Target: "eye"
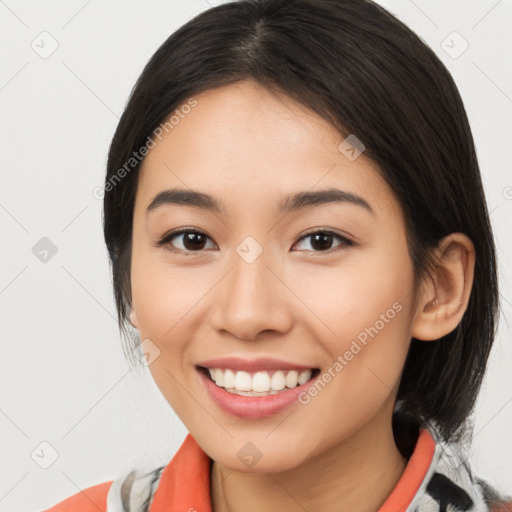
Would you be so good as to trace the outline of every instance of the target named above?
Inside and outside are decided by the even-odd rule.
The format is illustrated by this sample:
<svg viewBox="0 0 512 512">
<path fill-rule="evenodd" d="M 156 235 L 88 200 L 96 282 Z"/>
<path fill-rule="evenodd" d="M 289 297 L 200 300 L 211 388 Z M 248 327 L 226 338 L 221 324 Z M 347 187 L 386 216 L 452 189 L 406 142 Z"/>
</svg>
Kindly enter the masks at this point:
<svg viewBox="0 0 512 512">
<path fill-rule="evenodd" d="M 194 229 L 182 229 L 177 231 L 172 232 L 165 235 L 155 244 L 157 247 L 166 246 L 172 251 L 183 254 L 188 254 L 192 252 L 199 252 L 204 249 L 206 244 L 205 242 L 211 239 L 204 233 Z M 174 247 L 175 243 L 171 242 L 175 239 L 180 240 L 177 244 L 178 248 Z"/>
<path fill-rule="evenodd" d="M 208 240 L 212 240 L 206 234 L 198 230 L 188 228 L 184 228 L 164 235 L 154 246 L 160 247 L 164 246 L 174 252 L 187 255 L 193 252 L 200 252 L 204 249 Z M 340 250 L 348 247 L 354 245 L 352 241 L 336 233 L 326 230 L 318 230 L 305 235 L 295 243 L 294 248 L 307 239 L 311 239 L 310 248 L 302 249 L 314 252 L 330 252 L 336 250 Z M 339 243 L 333 249 L 332 244 L 336 239 Z M 177 244 L 174 239 L 179 240 Z"/>
<path fill-rule="evenodd" d="M 346 238 L 334 232 L 325 230 L 318 230 L 302 237 L 294 246 L 299 245 L 303 240 L 311 239 L 310 245 L 311 249 L 307 248 L 305 250 L 316 252 L 329 252 L 333 250 L 331 247 L 335 239 L 339 241 L 338 245 L 334 247 L 334 250 L 340 250 L 355 244 Z"/>
</svg>

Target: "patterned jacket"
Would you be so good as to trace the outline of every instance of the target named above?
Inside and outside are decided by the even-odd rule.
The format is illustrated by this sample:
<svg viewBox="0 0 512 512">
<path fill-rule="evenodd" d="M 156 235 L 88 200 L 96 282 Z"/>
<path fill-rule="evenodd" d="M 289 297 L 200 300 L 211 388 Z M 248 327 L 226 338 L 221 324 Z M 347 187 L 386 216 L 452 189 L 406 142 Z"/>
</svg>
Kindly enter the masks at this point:
<svg viewBox="0 0 512 512">
<path fill-rule="evenodd" d="M 50 508 L 47 512 L 211 512 L 210 474 L 212 461 L 189 433 L 178 451 L 168 463 L 157 463 L 153 457 L 140 458 L 114 480 L 90 487 Z M 406 468 L 401 478 L 378 512 L 512 512 L 512 498 L 501 496 L 490 484 L 474 475 L 460 445 L 456 443 L 444 443 L 431 428 L 421 428 L 413 438 Z M 408 450 L 403 440 L 397 444 L 401 450 Z"/>
</svg>

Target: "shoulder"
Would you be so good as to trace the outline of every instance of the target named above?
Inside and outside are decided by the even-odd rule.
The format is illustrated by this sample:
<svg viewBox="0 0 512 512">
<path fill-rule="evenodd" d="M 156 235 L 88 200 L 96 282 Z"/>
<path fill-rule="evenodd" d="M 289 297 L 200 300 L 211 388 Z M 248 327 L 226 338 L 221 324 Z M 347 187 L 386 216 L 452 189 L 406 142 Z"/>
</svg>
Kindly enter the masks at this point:
<svg viewBox="0 0 512 512">
<path fill-rule="evenodd" d="M 146 512 L 157 486 L 165 464 L 161 463 L 162 456 L 157 454 L 147 454 L 137 457 L 127 464 L 122 472 L 114 479 L 85 488 L 51 507 L 42 512 L 136 512 L 142 511 Z"/>
<path fill-rule="evenodd" d="M 105 512 L 107 509 L 107 496 L 113 481 L 108 481 L 87 488 L 67 498 L 48 509 L 42 512 Z"/>
<path fill-rule="evenodd" d="M 414 499 L 412 510 L 419 512 L 425 510 L 449 510 L 497 512 L 512 512 L 512 498 L 501 492 L 488 481 L 481 477 L 472 470 L 469 458 L 467 447 L 457 442 L 446 442 L 439 437 L 436 432 L 430 431 L 432 437 L 435 441 L 435 449 L 433 457 L 421 487 Z"/>
</svg>

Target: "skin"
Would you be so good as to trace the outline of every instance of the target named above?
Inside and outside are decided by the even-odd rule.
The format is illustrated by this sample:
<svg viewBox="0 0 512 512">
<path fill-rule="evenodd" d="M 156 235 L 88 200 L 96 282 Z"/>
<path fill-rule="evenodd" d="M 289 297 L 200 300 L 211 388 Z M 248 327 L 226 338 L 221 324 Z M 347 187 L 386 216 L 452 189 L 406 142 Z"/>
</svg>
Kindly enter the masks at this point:
<svg viewBox="0 0 512 512">
<path fill-rule="evenodd" d="M 442 240 L 436 252 L 440 264 L 432 279 L 415 285 L 401 206 L 373 162 L 363 154 L 351 162 L 337 149 L 343 137 L 322 119 L 285 96 L 276 96 L 251 80 L 198 94 L 196 106 L 150 151 L 141 168 L 134 212 L 131 277 L 132 287 L 131 323 L 161 351 L 149 367 L 159 389 L 204 451 L 214 460 L 211 474 L 213 511 L 240 511 L 353 510 L 375 512 L 396 485 L 406 465 L 393 440 L 391 418 L 401 373 L 412 335 L 425 341 L 438 339 L 457 327 L 467 306 L 473 278 L 474 246 L 466 236 L 457 232 Z M 397 301 L 402 308 L 307 405 L 298 403 L 274 416 L 247 421 L 223 412 L 209 397 L 194 366 L 205 359 L 227 356 L 271 356 L 327 371 L 364 329 L 374 325 Z M 286 194 L 334 187 L 364 197 L 375 213 L 350 203 L 325 203 L 283 215 L 276 214 L 277 204 Z M 167 204 L 145 213 L 156 193 L 175 187 L 205 192 L 222 202 L 224 214 L 186 205 Z M 184 227 L 197 229 L 207 236 L 204 248 L 197 251 L 179 235 L 162 247 L 154 246 L 167 232 Z M 264 250 L 256 260 L 248 264 L 235 250 L 247 236 L 253 237 Z M 355 242 L 349 247 L 336 238 L 322 250 L 307 233 L 329 230 Z M 249 440 L 261 453 L 261 459 L 249 469 L 236 455 Z M 172 252 L 172 248 L 190 251 L 187 255 Z"/>
</svg>

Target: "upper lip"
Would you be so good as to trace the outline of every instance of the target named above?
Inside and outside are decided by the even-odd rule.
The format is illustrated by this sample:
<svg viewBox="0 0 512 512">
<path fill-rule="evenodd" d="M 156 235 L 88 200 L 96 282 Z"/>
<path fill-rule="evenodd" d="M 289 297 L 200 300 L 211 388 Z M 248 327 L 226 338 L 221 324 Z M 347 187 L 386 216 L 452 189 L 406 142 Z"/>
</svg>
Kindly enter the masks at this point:
<svg viewBox="0 0 512 512">
<path fill-rule="evenodd" d="M 314 367 L 310 365 L 305 365 L 284 360 L 267 357 L 263 357 L 252 359 L 246 359 L 238 357 L 225 357 L 206 360 L 197 364 L 197 366 L 208 368 L 226 368 L 241 371 L 252 372 L 272 370 L 300 370 L 313 369 Z"/>
</svg>

